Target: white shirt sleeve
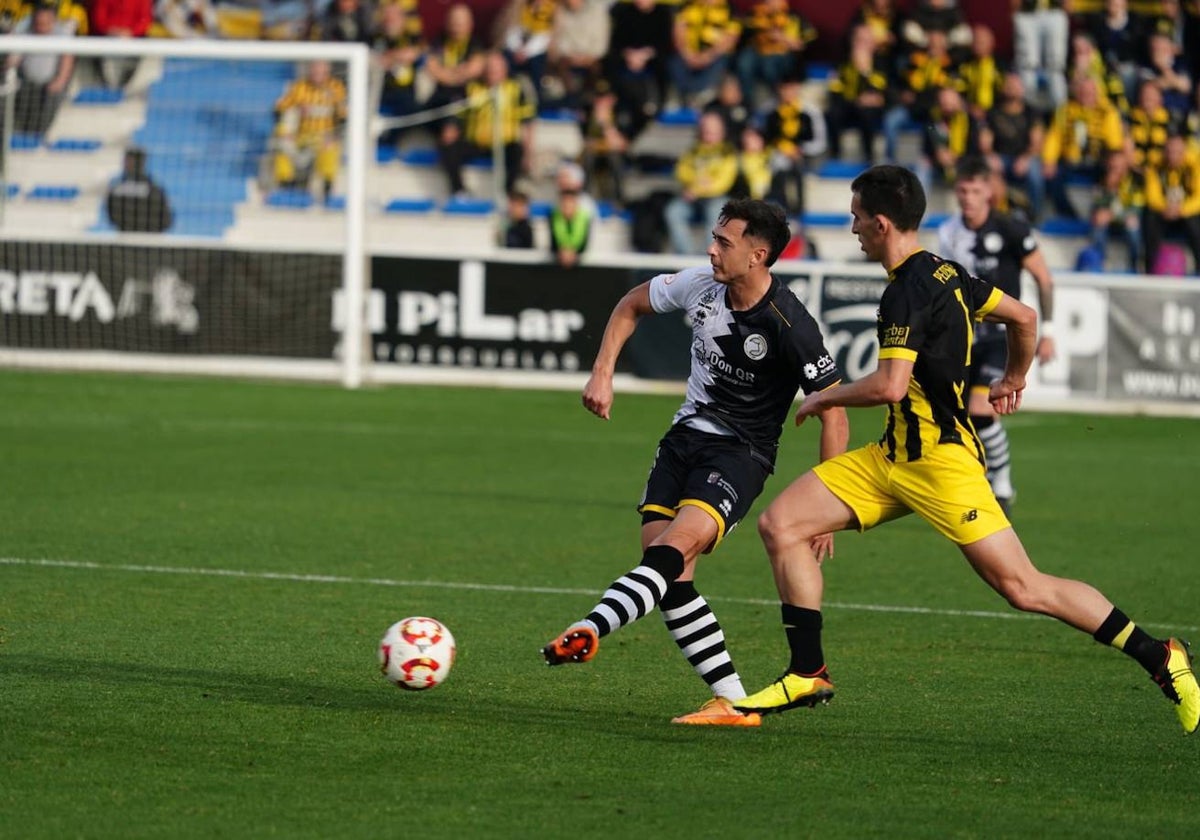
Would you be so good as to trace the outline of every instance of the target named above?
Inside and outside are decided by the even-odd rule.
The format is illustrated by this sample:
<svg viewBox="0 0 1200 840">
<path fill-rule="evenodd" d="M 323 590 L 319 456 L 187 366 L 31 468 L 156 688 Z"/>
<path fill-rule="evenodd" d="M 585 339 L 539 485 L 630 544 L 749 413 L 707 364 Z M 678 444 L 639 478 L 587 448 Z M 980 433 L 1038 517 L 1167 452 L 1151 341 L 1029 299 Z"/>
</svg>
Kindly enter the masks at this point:
<svg viewBox="0 0 1200 840">
<path fill-rule="evenodd" d="M 660 274 L 651 279 L 649 290 L 651 306 L 657 314 L 689 309 L 711 280 L 711 269 L 706 267 L 688 269 L 674 274 Z"/>
</svg>

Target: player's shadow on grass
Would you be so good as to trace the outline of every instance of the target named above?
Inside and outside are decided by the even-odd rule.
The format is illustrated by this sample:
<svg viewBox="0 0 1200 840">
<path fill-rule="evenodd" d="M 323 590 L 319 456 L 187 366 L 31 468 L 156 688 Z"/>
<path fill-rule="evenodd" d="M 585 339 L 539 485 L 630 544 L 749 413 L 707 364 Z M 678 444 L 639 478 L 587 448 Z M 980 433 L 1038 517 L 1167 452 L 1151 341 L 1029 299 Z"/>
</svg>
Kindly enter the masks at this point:
<svg viewBox="0 0 1200 840">
<path fill-rule="evenodd" d="M 395 709 L 394 689 L 382 682 L 378 686 L 322 685 L 307 683 L 298 679 L 226 670 L 174 667 L 125 662 L 109 662 L 27 654 L 0 656 L 0 675 L 6 678 L 21 677 L 44 682 L 61 682 L 83 687 L 98 686 L 121 688 L 152 687 L 160 694 L 183 692 L 187 697 L 203 701 L 248 703 L 271 706 L 287 706 L 348 711 L 386 711 Z"/>
</svg>

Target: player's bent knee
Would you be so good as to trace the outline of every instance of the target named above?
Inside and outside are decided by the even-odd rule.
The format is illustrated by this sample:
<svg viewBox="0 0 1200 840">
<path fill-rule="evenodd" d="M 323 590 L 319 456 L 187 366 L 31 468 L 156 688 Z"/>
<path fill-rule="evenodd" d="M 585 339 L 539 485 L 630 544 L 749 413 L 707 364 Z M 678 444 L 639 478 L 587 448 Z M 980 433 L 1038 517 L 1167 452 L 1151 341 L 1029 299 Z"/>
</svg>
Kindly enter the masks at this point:
<svg viewBox="0 0 1200 840">
<path fill-rule="evenodd" d="M 791 521 L 772 505 L 759 516 L 757 522 L 758 532 L 769 554 L 773 555 L 791 546 L 809 539 L 795 523 Z"/>
</svg>

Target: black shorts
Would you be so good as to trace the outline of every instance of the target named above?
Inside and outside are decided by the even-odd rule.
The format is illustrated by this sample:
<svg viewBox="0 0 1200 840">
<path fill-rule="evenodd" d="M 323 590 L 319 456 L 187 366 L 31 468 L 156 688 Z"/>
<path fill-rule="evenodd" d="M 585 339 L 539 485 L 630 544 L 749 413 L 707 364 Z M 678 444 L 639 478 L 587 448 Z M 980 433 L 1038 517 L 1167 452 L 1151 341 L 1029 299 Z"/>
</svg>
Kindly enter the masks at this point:
<svg viewBox="0 0 1200 840">
<path fill-rule="evenodd" d="M 762 491 L 773 466 L 760 454 L 755 454 L 748 444 L 737 439 L 699 431 L 685 426 L 673 426 L 661 440 L 638 508 L 644 524 L 652 521 L 674 519 L 679 509 L 686 505 L 694 505 L 708 512 L 718 524 L 718 534 L 710 551 L 740 522 Z"/>
<path fill-rule="evenodd" d="M 982 335 L 978 335 L 972 348 L 971 363 L 969 374 L 969 389 L 988 389 L 992 382 L 1003 377 L 1007 359 L 1007 341 L 1005 331 L 996 332 L 990 331 Z"/>
</svg>

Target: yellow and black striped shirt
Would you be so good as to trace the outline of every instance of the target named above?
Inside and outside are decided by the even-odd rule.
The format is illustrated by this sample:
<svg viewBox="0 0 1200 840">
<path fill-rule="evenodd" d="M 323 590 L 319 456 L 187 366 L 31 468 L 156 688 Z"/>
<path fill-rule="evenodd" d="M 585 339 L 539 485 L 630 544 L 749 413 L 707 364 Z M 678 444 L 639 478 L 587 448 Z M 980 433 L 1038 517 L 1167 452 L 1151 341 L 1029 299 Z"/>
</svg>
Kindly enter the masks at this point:
<svg viewBox="0 0 1200 840">
<path fill-rule="evenodd" d="M 884 72 L 876 68 L 866 73 L 860 71 L 853 63 L 849 61 L 839 66 L 836 77 L 829 81 L 828 92 L 832 95 L 837 96 L 847 102 L 854 102 L 862 93 L 871 92 L 886 93 L 887 87 L 887 79 Z"/>
<path fill-rule="evenodd" d="M 335 77 L 318 86 L 304 78 L 293 83 L 275 105 L 276 113 L 283 114 L 295 108 L 300 113 L 296 135 L 299 140 L 321 138 L 333 132 L 346 118 L 347 106 L 347 96 L 344 84 Z"/>
<path fill-rule="evenodd" d="M 522 30 L 531 34 L 544 34 L 550 32 L 553 26 L 558 4 L 557 0 L 527 0 L 522 5 L 519 17 L 519 23 Z"/>
<path fill-rule="evenodd" d="M 731 8 L 725 0 L 712 3 L 697 0 L 682 7 L 677 14 L 677 19 L 685 26 L 685 42 L 691 50 L 698 52 L 706 50 L 719 43 L 731 33 L 736 35 L 741 33 L 741 25 L 733 16 Z"/>
<path fill-rule="evenodd" d="M 895 463 L 916 461 L 938 444 L 953 443 L 964 445 L 984 464 L 984 451 L 969 420 L 966 403 L 966 385 L 971 359 L 973 324 L 997 306 L 1003 293 L 992 285 L 967 274 L 960 266 L 920 249 L 888 273 L 889 283 L 881 298 L 878 314 L 879 359 L 907 359 L 914 364 L 906 395 L 898 402 L 888 404 L 884 433 L 880 441 L 887 458 Z"/>
<path fill-rule="evenodd" d="M 1147 166 L 1156 166 L 1161 163 L 1169 129 L 1172 121 L 1172 114 L 1163 106 L 1152 112 L 1147 112 L 1138 106 L 1130 112 L 1128 120 L 1128 132 L 1133 144 L 1133 167 L 1140 170 Z"/>
<path fill-rule="evenodd" d="M 744 20 L 744 28 L 750 45 L 758 55 L 776 55 L 785 54 L 790 51 L 786 44 L 773 38 L 774 33 L 782 33 L 788 40 L 795 39 L 804 44 L 810 43 L 816 39 L 818 34 L 812 24 L 787 9 L 780 10 L 772 9 L 770 4 L 761 1 L 752 7 L 749 14 Z"/>
<path fill-rule="evenodd" d="M 494 92 L 492 87 L 481 81 L 470 82 L 467 87 L 467 97 L 470 103 L 465 115 L 464 137 L 470 142 L 482 148 L 490 148 L 493 143 L 493 130 L 499 130 L 501 142 L 507 144 L 521 141 L 521 126 L 536 115 L 536 105 L 533 98 L 519 79 L 508 78 L 501 82 Z M 499 107 L 499 117 L 496 116 L 497 99 Z"/>
<path fill-rule="evenodd" d="M 1200 163 L 1193 159 L 1187 159 L 1181 167 L 1176 168 L 1168 166 L 1164 163 L 1158 167 L 1151 167 L 1146 171 L 1145 200 L 1147 209 L 1159 213 L 1163 212 L 1169 204 L 1178 205 L 1181 217 L 1191 217 L 1200 215 Z"/>
<path fill-rule="evenodd" d="M 962 81 L 964 95 L 968 103 L 986 112 L 991 110 L 998 100 L 1004 74 L 993 56 L 984 56 L 964 63 L 959 69 L 959 75 Z"/>
</svg>

